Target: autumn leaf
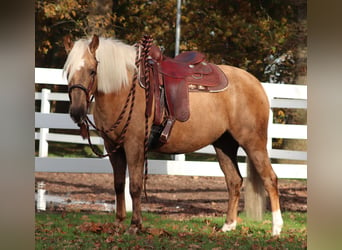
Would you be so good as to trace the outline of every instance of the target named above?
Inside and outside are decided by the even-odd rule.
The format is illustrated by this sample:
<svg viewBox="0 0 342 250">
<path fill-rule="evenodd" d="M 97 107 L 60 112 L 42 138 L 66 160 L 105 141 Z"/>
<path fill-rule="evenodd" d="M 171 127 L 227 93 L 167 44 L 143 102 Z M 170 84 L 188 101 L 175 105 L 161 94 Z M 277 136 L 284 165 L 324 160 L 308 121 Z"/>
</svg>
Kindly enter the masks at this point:
<svg viewBox="0 0 342 250">
<path fill-rule="evenodd" d="M 115 240 L 113 236 L 110 236 L 106 238 L 105 242 L 107 243 L 111 243 L 115 241 Z"/>
<path fill-rule="evenodd" d="M 168 236 L 171 234 L 169 233 L 163 229 L 157 228 L 148 228 L 147 230 L 147 234 L 148 233 L 153 236 Z"/>
<path fill-rule="evenodd" d="M 88 215 L 82 215 L 81 219 L 83 220 L 87 220 L 85 221 L 89 220 L 89 219 Z"/>
<path fill-rule="evenodd" d="M 85 222 L 78 227 L 81 231 L 86 232 L 90 232 L 101 233 L 102 229 L 102 227 L 100 223 L 89 222 Z"/>
<path fill-rule="evenodd" d="M 263 225 L 268 224 L 272 224 L 272 221 L 270 220 L 264 220 L 262 223 Z"/>
<path fill-rule="evenodd" d="M 200 245 L 194 244 L 190 244 L 188 247 L 188 248 L 193 249 L 199 249 L 202 247 Z"/>
</svg>

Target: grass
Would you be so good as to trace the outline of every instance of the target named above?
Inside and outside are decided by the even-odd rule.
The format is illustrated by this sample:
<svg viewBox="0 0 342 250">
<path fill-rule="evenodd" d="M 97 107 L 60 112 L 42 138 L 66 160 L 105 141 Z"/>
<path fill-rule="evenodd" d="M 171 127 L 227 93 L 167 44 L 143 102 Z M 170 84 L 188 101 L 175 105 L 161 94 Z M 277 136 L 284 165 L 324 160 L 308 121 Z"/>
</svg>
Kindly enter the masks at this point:
<svg viewBox="0 0 342 250">
<path fill-rule="evenodd" d="M 69 158 L 78 157 L 97 157 L 93 152 L 89 145 L 87 144 L 76 144 L 72 143 L 54 142 L 49 142 L 49 149 L 48 156 L 51 157 L 71 157 Z M 38 156 L 39 146 L 39 141 L 35 141 L 35 156 Z M 99 146 L 95 145 L 95 146 L 99 152 L 103 152 L 103 146 Z"/>
<path fill-rule="evenodd" d="M 151 213 L 143 213 L 144 223 L 143 221 L 144 228 L 142 232 L 135 236 L 125 234 L 125 230 L 128 226 L 129 222 L 129 217 L 125 222 L 124 227 L 117 227 L 113 225 L 114 215 L 106 213 L 97 213 L 89 214 L 73 212 L 68 212 L 64 213 L 36 213 L 36 220 L 35 236 L 36 242 L 36 249 L 217 249 L 307 249 L 306 213 L 299 213 L 289 212 L 283 213 L 284 227 L 280 237 L 271 237 L 271 214 L 267 212 L 262 222 L 254 222 L 247 219 L 244 213 L 239 215 L 239 222 L 236 230 L 224 233 L 218 231 L 222 226 L 224 222 L 224 217 L 197 217 L 189 219 L 174 219 L 164 216 Z"/>
</svg>

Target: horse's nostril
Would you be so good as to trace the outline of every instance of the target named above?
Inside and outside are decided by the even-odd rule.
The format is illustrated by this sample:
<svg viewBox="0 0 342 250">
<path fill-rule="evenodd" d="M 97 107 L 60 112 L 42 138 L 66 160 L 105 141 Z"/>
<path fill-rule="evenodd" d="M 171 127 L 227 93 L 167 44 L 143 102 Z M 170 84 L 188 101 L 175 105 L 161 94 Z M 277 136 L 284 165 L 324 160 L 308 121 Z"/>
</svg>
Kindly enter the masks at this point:
<svg viewBox="0 0 342 250">
<path fill-rule="evenodd" d="M 69 113 L 71 117 L 75 123 L 80 123 L 85 119 L 86 115 L 86 109 L 82 107 L 70 107 Z"/>
</svg>

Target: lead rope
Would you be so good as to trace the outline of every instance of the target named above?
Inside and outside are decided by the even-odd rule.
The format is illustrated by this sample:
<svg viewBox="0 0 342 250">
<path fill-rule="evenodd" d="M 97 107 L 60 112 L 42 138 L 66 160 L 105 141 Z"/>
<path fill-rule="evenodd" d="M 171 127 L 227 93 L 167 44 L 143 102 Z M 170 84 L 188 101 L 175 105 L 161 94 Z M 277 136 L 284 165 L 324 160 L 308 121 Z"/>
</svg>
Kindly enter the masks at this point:
<svg viewBox="0 0 342 250">
<path fill-rule="evenodd" d="M 128 95 L 126 103 L 123 110 L 120 115 L 118 119 L 110 129 L 103 131 L 97 128 L 95 124 L 90 120 L 88 116 L 86 116 L 86 119 L 83 124 L 85 124 L 87 133 L 87 137 L 89 145 L 94 153 L 99 157 L 104 158 L 102 157 L 106 157 L 115 152 L 121 147 L 123 142 L 125 138 L 129 123 L 131 119 L 132 112 L 134 107 L 135 99 L 136 85 L 133 81 L 131 89 Z M 127 119 L 125 124 L 114 149 L 106 154 L 103 154 L 97 151 L 91 141 L 89 129 L 89 124 L 95 129 L 103 135 L 105 135 L 109 132 L 116 128 L 121 122 L 123 118 L 124 112 L 125 114 L 128 106 L 129 100 L 131 100 L 131 103 Z"/>
<path fill-rule="evenodd" d="M 150 65 L 148 61 L 153 40 L 151 36 L 145 35 L 142 42 L 143 44 L 143 50 L 142 54 L 143 54 L 144 69 L 145 91 L 145 100 L 146 104 L 145 111 L 145 128 L 144 149 L 144 156 L 145 168 L 143 184 L 144 186 L 144 191 L 146 200 L 148 201 L 147 193 L 146 191 L 146 187 L 148 176 L 148 163 L 147 159 L 148 145 L 148 130 L 149 132 L 148 121 L 149 116 L 148 113 L 148 104 L 150 96 L 150 73 L 149 75 L 150 68 L 149 70 Z"/>
</svg>

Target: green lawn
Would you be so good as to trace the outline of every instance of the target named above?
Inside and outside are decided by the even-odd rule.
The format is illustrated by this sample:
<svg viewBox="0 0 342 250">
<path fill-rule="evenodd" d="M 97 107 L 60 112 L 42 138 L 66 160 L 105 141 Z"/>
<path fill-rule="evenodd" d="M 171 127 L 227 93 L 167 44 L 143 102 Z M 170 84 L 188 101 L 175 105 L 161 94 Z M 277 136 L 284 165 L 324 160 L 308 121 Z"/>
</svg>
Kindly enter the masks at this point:
<svg viewBox="0 0 342 250">
<path fill-rule="evenodd" d="M 114 218 L 113 214 L 103 213 L 85 213 L 68 212 L 64 213 L 36 213 L 36 220 L 35 234 L 36 244 L 36 249 L 217 249 L 306 249 L 307 245 L 306 241 L 307 237 L 306 222 L 307 213 L 283 212 L 284 223 L 284 227 L 280 237 L 271 237 L 271 214 L 267 213 L 263 221 L 259 222 L 253 222 L 248 220 L 243 213 L 239 215 L 239 222 L 236 230 L 224 233 L 218 231 L 222 226 L 224 222 L 224 217 L 205 217 L 187 219 L 179 220 L 181 219 L 174 220 L 163 216 L 150 213 L 143 213 L 144 223 L 144 228 L 142 232 L 134 236 L 124 234 L 129 222 L 129 217 L 126 221 L 125 226 L 120 228 L 113 225 Z"/>
</svg>

